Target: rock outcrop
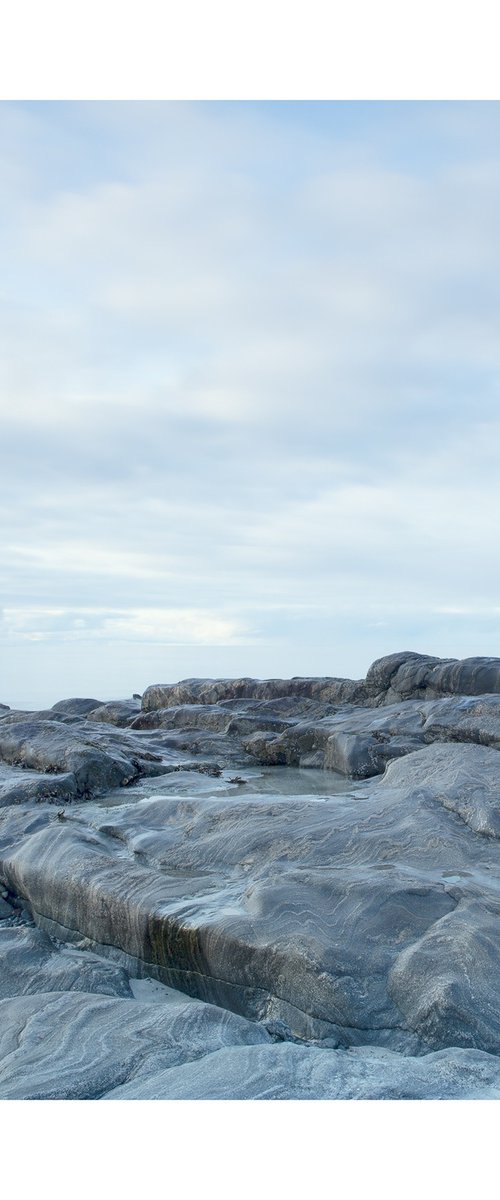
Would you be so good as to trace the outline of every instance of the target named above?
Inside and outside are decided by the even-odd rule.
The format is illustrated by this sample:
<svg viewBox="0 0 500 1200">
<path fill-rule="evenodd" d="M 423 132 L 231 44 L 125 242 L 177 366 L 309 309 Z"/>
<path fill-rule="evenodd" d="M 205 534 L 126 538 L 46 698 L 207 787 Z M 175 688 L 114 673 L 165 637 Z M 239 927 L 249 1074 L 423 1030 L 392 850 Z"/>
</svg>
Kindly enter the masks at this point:
<svg viewBox="0 0 500 1200">
<path fill-rule="evenodd" d="M 0 1098 L 338 1098 L 483 1097 L 500 1095 L 500 660 L 445 661 L 407 653 L 377 660 L 364 680 L 191 680 L 148 688 L 141 701 L 70 700 L 38 714 L 3 711 L 0 720 Z M 160 996 L 147 1002 L 135 992 L 149 980 Z"/>
</svg>

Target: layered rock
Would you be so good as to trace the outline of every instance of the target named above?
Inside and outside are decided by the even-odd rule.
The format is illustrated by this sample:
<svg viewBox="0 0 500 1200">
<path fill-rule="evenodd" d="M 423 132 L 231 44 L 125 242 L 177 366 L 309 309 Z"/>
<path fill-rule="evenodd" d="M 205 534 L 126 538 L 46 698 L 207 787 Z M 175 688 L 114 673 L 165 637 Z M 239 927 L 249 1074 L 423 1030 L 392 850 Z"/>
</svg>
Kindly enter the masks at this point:
<svg viewBox="0 0 500 1200">
<path fill-rule="evenodd" d="M 200 1059 L 125 1084 L 109 1092 L 103 1099 L 238 1100 L 341 1100 L 500 1099 L 500 1061 L 491 1055 L 475 1051 L 447 1050 L 416 1058 L 370 1048 L 351 1050 L 325 1050 L 284 1043 L 271 1045 L 228 1047 Z"/>
<path fill-rule="evenodd" d="M 107 736 L 98 729 L 93 734 L 91 726 L 82 726 L 81 721 L 47 720 L 36 714 L 14 714 L 5 717 L 0 724 L 0 758 L 4 764 L 38 773 L 36 778 L 6 777 L 4 772 L 3 802 L 15 803 L 25 799 L 53 799 L 70 802 L 78 798 L 83 799 L 114 787 L 125 786 L 142 775 L 161 774 L 164 768 L 161 754 L 155 753 L 145 746 L 127 741 L 113 730 Z"/>
<path fill-rule="evenodd" d="M 326 679 L 186 681 L 147 688 L 141 702 L 73 699 L 41 713 L 0 713 L 0 956 L 3 966 L 0 1007 L 5 1035 L 0 1048 L 0 1095 L 23 1097 L 197 1098 L 203 1097 L 298 1098 L 493 1096 L 498 1093 L 500 948 L 500 659 L 439 660 L 407 652 L 378 660 L 362 682 Z M 133 978 L 177 989 L 175 996 L 150 1006 L 135 998 Z"/>
<path fill-rule="evenodd" d="M 493 829 L 495 788 L 489 759 L 498 752 L 484 748 L 435 745 L 398 760 L 369 790 L 322 799 L 253 797 L 181 799 L 174 795 L 117 808 L 105 822 L 94 814 L 91 830 L 76 816 L 62 823 L 54 819 L 14 839 L 1 852 L 1 873 L 10 890 L 26 899 L 38 922 L 58 937 L 86 938 L 97 948 L 115 947 L 142 973 L 261 1022 L 281 1021 L 287 1036 L 322 1040 L 333 1046 L 370 1042 L 412 1051 L 452 1044 L 500 1051 L 500 1030 L 487 1012 L 497 1004 L 493 966 L 485 968 L 482 986 L 469 997 L 466 965 L 461 966 L 462 923 L 453 920 L 455 909 L 476 929 L 479 905 L 487 923 L 500 915 L 500 842 L 484 826 L 485 812 Z M 461 1001 L 462 1040 L 449 1042 L 447 1009 L 436 1002 L 443 1014 L 441 1033 L 429 1035 L 429 1021 L 408 1011 L 399 980 L 406 959 L 439 929 L 472 1007 Z M 433 989 L 425 972 L 412 974 L 409 986 L 416 1013 Z M 433 964 L 437 988 L 443 961 L 442 947 Z"/>
<path fill-rule="evenodd" d="M 271 1038 L 259 1027 L 212 1006 L 190 1003 L 180 997 L 176 1004 L 166 1005 L 64 992 L 51 992 L 0 1001 L 0 1099 L 97 1099 L 127 1083 L 139 1092 L 141 1083 L 152 1074 L 213 1053 L 228 1045 L 267 1043 Z"/>
<path fill-rule="evenodd" d="M 257 680 L 249 678 L 235 679 L 188 679 L 174 685 L 169 684 L 153 685 L 147 688 L 142 697 L 142 709 L 148 711 L 188 704 L 214 704 L 233 699 L 273 700 L 285 697 L 296 697 L 304 699 L 314 699 L 323 703 L 345 704 L 350 703 L 363 703 L 366 693 L 364 682 L 335 678 L 296 677 L 288 680 L 280 679 Z"/>
<path fill-rule="evenodd" d="M 475 696 L 500 692 L 500 659 L 488 657 L 474 657 L 462 660 L 448 659 L 444 660 L 434 657 L 407 651 L 383 657 L 374 662 L 367 673 L 365 687 L 367 695 L 386 704 L 414 698 L 430 699 L 446 695 L 460 695 Z"/>
</svg>

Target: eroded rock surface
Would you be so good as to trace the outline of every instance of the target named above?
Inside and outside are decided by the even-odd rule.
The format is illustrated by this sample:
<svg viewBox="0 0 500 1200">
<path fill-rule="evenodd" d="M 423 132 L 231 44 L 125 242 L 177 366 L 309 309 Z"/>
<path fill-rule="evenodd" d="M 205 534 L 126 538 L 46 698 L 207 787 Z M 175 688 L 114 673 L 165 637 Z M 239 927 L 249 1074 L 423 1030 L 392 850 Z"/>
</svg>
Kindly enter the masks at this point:
<svg viewBox="0 0 500 1200">
<path fill-rule="evenodd" d="M 365 682 L 329 679 L 187 681 L 147 688 L 141 701 L 69 700 L 37 714 L 2 710 L 0 722 L 0 1007 L 5 1035 L 0 1045 L 0 1096 L 30 1098 L 381 1098 L 498 1096 L 500 1084 L 500 660 L 454 662 L 404 652 L 373 663 Z M 134 979 L 159 989 L 159 999 L 136 998 Z"/>
</svg>

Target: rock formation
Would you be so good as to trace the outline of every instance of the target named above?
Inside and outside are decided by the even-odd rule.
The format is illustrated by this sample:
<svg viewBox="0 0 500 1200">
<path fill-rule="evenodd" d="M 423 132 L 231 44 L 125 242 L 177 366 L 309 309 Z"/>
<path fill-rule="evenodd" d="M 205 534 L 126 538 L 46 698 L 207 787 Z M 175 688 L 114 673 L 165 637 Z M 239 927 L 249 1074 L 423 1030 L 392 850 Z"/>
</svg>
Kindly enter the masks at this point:
<svg viewBox="0 0 500 1200">
<path fill-rule="evenodd" d="M 148 687 L 140 702 L 71 699 L 37 714 L 0 709 L 0 1011 L 0 1098 L 486 1098 L 500 1095 L 500 659 L 447 661 L 406 652 L 374 662 L 364 682 L 334 679 L 250 680 L 191 680 Z"/>
</svg>

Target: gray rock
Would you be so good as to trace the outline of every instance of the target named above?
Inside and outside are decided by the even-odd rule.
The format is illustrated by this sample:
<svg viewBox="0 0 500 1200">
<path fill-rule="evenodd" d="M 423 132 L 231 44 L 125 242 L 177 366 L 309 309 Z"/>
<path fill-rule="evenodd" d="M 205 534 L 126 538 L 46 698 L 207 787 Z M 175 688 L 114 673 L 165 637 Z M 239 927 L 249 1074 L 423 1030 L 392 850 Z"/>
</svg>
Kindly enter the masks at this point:
<svg viewBox="0 0 500 1200">
<path fill-rule="evenodd" d="M 89 721 L 107 723 L 120 727 L 125 727 L 131 724 L 137 716 L 140 711 L 140 704 L 135 700 L 129 700 L 125 701 L 113 701 L 100 705 L 86 714 L 86 719 Z"/>
<path fill-rule="evenodd" d="M 475 832 L 489 837 L 500 838 L 500 791 L 498 782 L 500 762 L 497 751 L 478 745 L 468 746 L 432 745 L 413 753 L 402 762 L 391 764 L 387 771 L 385 781 L 386 786 L 411 788 L 414 795 L 427 796 L 438 801 L 455 813 Z"/>
<path fill-rule="evenodd" d="M 19 997 L 0 1001 L 0 1099 L 95 1099 L 133 1080 L 136 1087 L 152 1073 L 214 1052 L 228 1045 L 267 1043 L 269 1037 L 265 1031 L 240 1018 L 211 1006 L 189 1002 L 173 1004 L 144 1004 L 131 1000 L 62 992 Z"/>
<path fill-rule="evenodd" d="M 37 774 L 33 772 L 23 771 L 15 773 L 10 781 L 4 778 L 0 786 L 0 807 L 33 802 L 37 803 L 44 802 L 49 803 L 68 804 L 79 798 L 79 792 L 76 778 L 72 773 L 50 774 Z"/>
<path fill-rule="evenodd" d="M 140 775 L 161 773 L 163 769 L 161 756 L 138 746 L 134 746 L 116 731 L 105 736 L 96 728 L 95 733 L 89 725 L 72 724 L 68 726 L 57 721 L 28 719 L 10 724 L 7 720 L 0 724 L 0 758 L 6 763 L 46 774 L 54 773 L 67 776 L 62 791 L 68 803 L 77 796 L 84 798 L 94 793 L 120 786 L 125 786 Z M 45 780 L 40 786 L 45 790 L 47 785 Z"/>
<path fill-rule="evenodd" d="M 3 986 L 9 990 L 8 1028 L 37 1027 L 47 1039 L 47 1055 L 32 1058 L 31 1032 L 21 1039 L 26 1052 L 11 1061 L 2 1085 L 14 1096 L 18 1066 L 20 1095 L 109 1096 L 326 1098 L 495 1095 L 500 1048 L 499 987 L 500 843 L 500 694 L 496 673 L 500 660 L 443 660 L 406 652 L 374 662 L 364 683 L 331 679 L 257 680 L 189 680 L 146 690 L 142 703 L 116 702 L 63 701 L 47 714 L 3 713 L 0 725 L 0 877 L 5 886 Z M 150 1019 L 135 1027 L 140 1002 L 90 994 L 127 984 L 124 969 L 195 996 L 188 1004 L 242 1021 L 243 1040 L 218 1043 L 186 1034 L 178 1059 L 144 1051 Z M 56 1037 L 55 1013 L 83 1031 L 83 1076 L 71 1058 L 68 1037 L 58 1065 L 64 1078 L 55 1083 L 48 1063 Z M 111 1010 L 92 1007 L 96 1002 L 124 1006 L 113 1010 L 117 1039 L 90 1064 L 90 1032 L 99 1044 Z M 119 1046 L 122 1032 L 141 1047 L 138 1059 Z M 108 956 L 110 975 L 84 952 Z M 77 948 L 59 950 L 47 934 Z M 314 767 L 309 795 L 302 782 Z M 341 785 L 340 774 L 359 782 Z"/>
<path fill-rule="evenodd" d="M 34 993 L 75 991 L 89 993 L 98 993 L 110 996 L 132 997 L 128 976 L 122 967 L 74 951 L 57 952 L 48 936 L 40 928 L 18 927 L 0 930 L 0 999 Z"/>
<path fill-rule="evenodd" d="M 465 695 L 474 696 L 500 692 L 500 659 L 475 657 L 462 660 L 444 660 L 407 651 L 376 660 L 367 673 L 365 684 L 367 695 L 391 703 L 399 699 L 428 699 L 445 695 Z"/>
<path fill-rule="evenodd" d="M 500 1097 L 500 1061 L 492 1055 L 459 1049 L 428 1054 L 419 1058 L 403 1056 L 379 1049 L 325 1050 L 283 1043 L 275 1045 L 227 1047 L 198 1060 L 160 1072 L 117 1088 L 101 1098 L 113 1100 L 144 1099 L 197 1100 L 332 1100 L 371 1099 L 383 1100 L 450 1099 L 496 1099 Z"/>
<path fill-rule="evenodd" d="M 2 852 L 1 871 L 11 890 L 25 897 L 39 920 L 58 936 L 84 936 L 98 947 L 113 946 L 163 982 L 263 1022 L 284 1021 L 292 1037 L 326 1039 L 332 1046 L 371 1042 L 410 1052 L 426 1045 L 427 1025 L 407 1012 L 394 985 L 406 948 L 409 952 L 437 929 L 447 929 L 451 956 L 456 958 L 454 910 L 467 901 L 464 920 L 475 928 L 474 901 L 494 909 L 500 898 L 500 844 L 465 822 L 445 800 L 469 781 L 472 791 L 484 783 L 487 757 L 497 753 L 484 747 L 435 745 L 390 763 L 383 781 L 372 783 L 368 792 L 334 796 L 323 801 L 236 796 L 219 800 L 169 797 L 119 809 L 92 834 L 73 822 L 44 826 Z M 449 1017 L 454 1044 L 484 1047 L 483 1028 L 489 1028 L 489 1047 L 500 1052 L 500 1032 L 487 1014 L 497 1002 L 493 967 L 474 996 L 475 1011 L 463 1023 L 463 1042 L 456 1040 L 457 1016 Z M 464 766 L 471 751 L 478 762 L 476 782 Z M 434 964 L 437 981 L 444 956 L 441 951 Z M 429 996 L 433 987 L 426 975 L 422 991 Z M 449 1045 L 443 1030 L 433 1045 Z"/>
<path fill-rule="evenodd" d="M 425 715 L 423 734 L 425 741 L 470 742 L 500 748 L 500 695 L 487 695 L 479 698 L 455 697 L 448 699 L 443 698 L 420 706 Z"/>
<path fill-rule="evenodd" d="M 282 733 L 261 731 L 243 739 L 243 747 L 258 761 L 267 765 L 312 766 L 338 771 L 352 778 L 366 778 L 382 773 L 390 759 L 410 753 L 424 744 L 425 736 L 424 731 L 425 713 L 422 707 L 414 703 L 404 705 L 395 705 L 384 709 L 352 706 L 327 716 L 317 715 L 287 725 Z"/>
<path fill-rule="evenodd" d="M 365 682 L 326 677 L 322 678 L 298 677 L 286 680 L 280 679 L 257 680 L 249 678 L 212 680 L 206 679 L 189 679 L 176 684 L 159 684 L 148 687 L 142 696 L 142 706 L 145 711 L 188 704 L 216 704 L 228 699 L 253 699 L 270 700 L 292 696 L 315 699 L 327 703 L 345 704 L 354 702 L 362 703 L 365 698 Z"/>
<path fill-rule="evenodd" d="M 52 706 L 51 712 L 74 716 L 81 718 L 86 716 L 90 712 L 103 705 L 106 702 L 93 698 L 72 698 L 59 701 Z"/>
<path fill-rule="evenodd" d="M 500 1047 L 500 1011 L 498 1001 L 500 950 L 500 903 L 487 907 L 479 902 L 460 900 L 456 909 L 439 920 L 416 942 L 403 950 L 392 968 L 390 978 L 390 992 L 411 1028 L 432 1047 L 453 1046 L 473 1047 L 499 1054 Z"/>
</svg>

